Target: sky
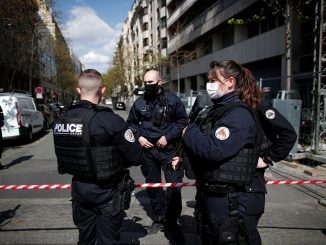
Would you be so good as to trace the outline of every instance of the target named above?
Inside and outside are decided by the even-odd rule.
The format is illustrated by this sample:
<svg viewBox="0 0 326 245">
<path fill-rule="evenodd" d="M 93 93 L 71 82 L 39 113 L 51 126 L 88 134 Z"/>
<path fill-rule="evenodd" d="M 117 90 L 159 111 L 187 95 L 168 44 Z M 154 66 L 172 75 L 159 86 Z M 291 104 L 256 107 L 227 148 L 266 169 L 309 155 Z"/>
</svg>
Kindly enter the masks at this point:
<svg viewBox="0 0 326 245">
<path fill-rule="evenodd" d="M 126 20 L 128 13 L 132 6 L 133 0 L 56 0 L 55 8 L 59 13 L 60 19 L 58 20 L 60 28 L 71 49 L 84 66 L 85 69 L 93 68 L 103 73 L 107 71 L 112 60 L 114 51 L 123 26 L 123 22 Z"/>
</svg>

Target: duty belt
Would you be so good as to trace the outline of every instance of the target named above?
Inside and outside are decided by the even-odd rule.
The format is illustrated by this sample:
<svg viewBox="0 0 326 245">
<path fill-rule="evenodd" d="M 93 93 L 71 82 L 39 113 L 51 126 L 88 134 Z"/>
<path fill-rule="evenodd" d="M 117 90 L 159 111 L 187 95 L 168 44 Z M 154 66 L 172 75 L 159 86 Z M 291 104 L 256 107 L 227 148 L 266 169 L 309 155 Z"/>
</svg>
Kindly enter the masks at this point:
<svg viewBox="0 0 326 245">
<path fill-rule="evenodd" d="M 219 193 L 221 194 L 230 192 L 229 191 L 229 185 L 227 184 L 215 184 L 209 183 L 205 182 L 207 183 L 203 183 L 202 187 L 203 191 L 211 192 L 215 193 Z"/>
</svg>

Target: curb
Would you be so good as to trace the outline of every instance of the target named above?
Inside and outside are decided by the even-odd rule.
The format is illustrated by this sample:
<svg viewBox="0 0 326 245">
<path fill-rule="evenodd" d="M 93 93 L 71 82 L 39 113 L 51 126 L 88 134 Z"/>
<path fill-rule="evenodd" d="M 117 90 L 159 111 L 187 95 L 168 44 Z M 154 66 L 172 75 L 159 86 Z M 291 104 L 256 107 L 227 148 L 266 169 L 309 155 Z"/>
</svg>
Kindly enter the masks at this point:
<svg viewBox="0 0 326 245">
<path fill-rule="evenodd" d="M 326 199 L 321 199 L 318 201 L 320 205 L 322 205 L 326 207 Z"/>
<path fill-rule="evenodd" d="M 326 168 L 324 167 L 316 166 L 318 167 L 312 167 L 302 164 L 295 162 L 291 162 L 283 160 L 279 162 L 287 167 L 297 170 L 302 171 L 302 173 L 308 175 L 312 177 L 315 177 L 326 176 Z"/>
</svg>

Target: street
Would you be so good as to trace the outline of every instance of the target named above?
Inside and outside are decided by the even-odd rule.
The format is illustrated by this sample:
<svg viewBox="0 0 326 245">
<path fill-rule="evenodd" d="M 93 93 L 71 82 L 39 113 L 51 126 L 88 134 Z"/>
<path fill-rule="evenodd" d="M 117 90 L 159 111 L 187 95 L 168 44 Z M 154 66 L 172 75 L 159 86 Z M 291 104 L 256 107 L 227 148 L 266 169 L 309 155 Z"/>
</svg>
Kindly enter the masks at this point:
<svg viewBox="0 0 326 245">
<path fill-rule="evenodd" d="M 0 210 L 1 214 L 0 227 L 0 244 L 77 244 L 78 231 L 72 222 L 70 196 L 70 190 L 65 189 L 51 190 L 37 190 L 0 190 Z M 259 224 L 259 229 L 261 233 L 263 244 L 313 244 L 317 245 L 326 244 L 326 207 L 318 203 L 319 199 L 326 197 L 326 185 L 297 186 L 281 185 L 268 185 L 268 193 L 265 213 Z M 0 171 L 0 185 L 39 184 L 70 184 L 71 179 L 70 175 L 58 175 L 56 167 L 56 158 L 54 152 L 52 133 L 50 129 L 46 134 L 39 136 L 32 144 L 20 144 L 16 142 L 6 143 L 2 158 L 2 164 L 9 168 Z M 175 244 L 165 237 L 163 231 L 147 237 L 144 229 L 151 224 L 149 202 L 144 188 L 136 188 L 132 200 L 130 209 L 126 212 L 122 228 L 122 244 Z M 187 244 L 201 244 L 196 234 L 196 227 L 193 215 L 195 187 L 185 187 L 182 189 L 183 207 L 182 215 L 180 219 L 181 227 L 185 234 Z M 314 179 L 308 176 L 304 176 L 296 170 L 292 170 L 282 163 L 277 163 L 274 167 L 266 172 L 266 179 L 270 180 L 287 179 Z M 139 167 L 133 167 L 130 172 L 136 183 L 145 183 Z M 10 219 L 9 211 L 15 209 L 14 215 Z M 120 111 L 121 116 L 126 117 L 126 112 Z M 325 175 L 317 179 L 326 179 Z M 191 181 L 184 178 L 184 182 Z"/>
</svg>

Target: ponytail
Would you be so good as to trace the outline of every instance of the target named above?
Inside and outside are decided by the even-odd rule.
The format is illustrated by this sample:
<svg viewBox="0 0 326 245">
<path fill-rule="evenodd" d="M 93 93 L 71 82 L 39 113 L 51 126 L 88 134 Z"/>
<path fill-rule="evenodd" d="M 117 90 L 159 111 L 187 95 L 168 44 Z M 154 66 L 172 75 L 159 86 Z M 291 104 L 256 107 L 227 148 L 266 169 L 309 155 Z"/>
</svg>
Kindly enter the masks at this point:
<svg viewBox="0 0 326 245">
<path fill-rule="evenodd" d="M 242 73 L 240 77 L 238 79 L 238 91 L 240 99 L 246 104 L 250 107 L 255 110 L 260 102 L 260 92 L 258 88 L 256 82 L 257 84 L 256 80 L 250 71 L 246 68 L 242 68 Z"/>
<path fill-rule="evenodd" d="M 233 77 L 236 79 L 236 85 L 239 97 L 246 105 L 255 110 L 260 102 L 260 92 L 256 84 L 256 80 L 248 68 L 243 68 L 240 64 L 233 60 L 228 60 L 219 62 L 217 61 L 211 61 L 209 74 L 214 68 L 215 72 L 219 69 L 226 78 Z"/>
</svg>

